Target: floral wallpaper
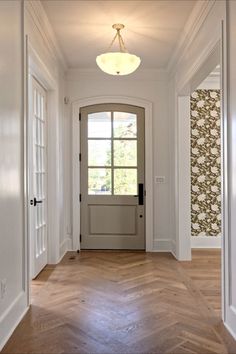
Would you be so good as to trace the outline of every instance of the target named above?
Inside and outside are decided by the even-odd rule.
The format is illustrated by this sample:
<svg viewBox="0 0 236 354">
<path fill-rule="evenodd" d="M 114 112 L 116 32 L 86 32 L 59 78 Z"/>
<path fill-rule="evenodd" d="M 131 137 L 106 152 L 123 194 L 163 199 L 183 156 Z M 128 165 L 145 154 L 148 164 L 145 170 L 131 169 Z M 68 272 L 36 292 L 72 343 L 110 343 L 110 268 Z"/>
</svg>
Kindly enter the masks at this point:
<svg viewBox="0 0 236 354">
<path fill-rule="evenodd" d="M 191 98 L 191 190 L 191 232 L 192 236 L 217 236 L 221 234 L 221 177 L 220 154 L 220 90 L 207 90 L 201 89 L 192 93 Z"/>
</svg>

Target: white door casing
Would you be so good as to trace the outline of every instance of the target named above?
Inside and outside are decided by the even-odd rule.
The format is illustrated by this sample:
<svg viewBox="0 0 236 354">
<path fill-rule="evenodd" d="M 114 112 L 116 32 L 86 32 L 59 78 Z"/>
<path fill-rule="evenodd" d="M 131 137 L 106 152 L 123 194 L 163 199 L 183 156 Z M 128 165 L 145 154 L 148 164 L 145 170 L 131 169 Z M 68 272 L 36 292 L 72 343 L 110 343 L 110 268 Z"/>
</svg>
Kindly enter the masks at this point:
<svg viewBox="0 0 236 354">
<path fill-rule="evenodd" d="M 143 250 L 145 246 L 145 191 L 144 168 L 145 164 L 144 155 L 144 129 L 145 117 L 143 108 L 121 104 L 108 104 L 83 107 L 81 111 L 80 123 L 81 133 L 81 166 L 81 249 L 138 249 Z"/>
<path fill-rule="evenodd" d="M 145 112 L 145 172 L 146 194 L 146 221 L 145 226 L 146 242 L 145 249 L 149 252 L 153 250 L 153 140 L 152 117 L 152 103 L 142 99 L 123 96 L 102 96 L 100 97 L 94 97 L 75 100 L 72 104 L 72 140 L 73 160 L 72 160 L 73 176 L 73 250 L 80 250 L 80 244 L 79 240 L 80 230 L 80 203 L 79 199 L 80 189 L 80 170 L 79 166 L 80 140 L 80 129 L 79 114 L 81 107 L 90 106 L 90 105 L 111 103 L 126 104 L 144 108 Z"/>
<path fill-rule="evenodd" d="M 176 233 L 177 231 L 176 255 L 178 260 L 191 260 L 191 214 L 190 210 L 191 206 L 190 202 L 191 198 L 191 194 L 190 183 L 191 179 L 190 168 L 190 95 L 198 86 L 221 61 L 221 52 L 222 44 L 220 40 L 215 43 L 211 43 L 202 60 L 198 67 L 194 67 L 191 73 L 187 73 L 186 77 L 183 77 L 182 81 L 177 88 L 177 95 L 176 99 L 177 109 L 177 116 L 175 134 L 176 167 L 175 168 L 176 173 L 175 177 L 176 183 L 176 204 L 175 208 L 176 212 Z M 223 127 L 223 121 L 221 125 Z"/>
<path fill-rule="evenodd" d="M 224 229 L 225 237 L 223 241 L 224 251 L 224 277 L 225 281 L 224 306 L 224 323 L 236 340 L 236 278 L 235 274 L 236 268 L 236 212 L 236 142 L 235 138 L 236 128 L 236 103 L 235 99 L 236 91 L 236 69 L 235 65 L 236 47 L 235 39 L 236 27 L 236 1 L 229 1 L 226 3 L 227 9 L 227 21 L 228 31 L 224 33 L 224 40 L 223 65 L 224 71 L 223 90 L 225 94 L 223 98 L 224 120 L 224 125 L 223 136 L 225 148 L 223 152 L 224 154 L 224 203 L 223 203 L 225 212 L 224 219 Z"/>
<path fill-rule="evenodd" d="M 182 96 L 178 98 L 178 120 L 176 126 L 176 138 L 178 142 L 178 149 L 176 149 L 176 159 L 178 162 L 176 168 L 176 191 L 177 195 L 176 206 L 176 218 L 178 221 L 176 228 L 176 255 L 178 260 L 191 260 L 191 194 L 190 161 L 190 96 Z"/>
</svg>

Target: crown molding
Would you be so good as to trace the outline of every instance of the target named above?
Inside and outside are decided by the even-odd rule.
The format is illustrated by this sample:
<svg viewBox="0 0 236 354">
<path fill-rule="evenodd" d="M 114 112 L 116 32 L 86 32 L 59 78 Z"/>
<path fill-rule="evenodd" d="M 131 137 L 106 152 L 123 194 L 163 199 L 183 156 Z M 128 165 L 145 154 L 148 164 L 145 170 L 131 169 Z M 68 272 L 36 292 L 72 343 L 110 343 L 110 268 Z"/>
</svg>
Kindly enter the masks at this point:
<svg viewBox="0 0 236 354">
<path fill-rule="evenodd" d="M 183 33 L 181 37 L 167 66 L 168 73 L 171 73 L 176 65 L 179 63 L 186 53 L 190 44 L 191 44 L 194 39 L 202 26 L 211 10 L 215 4 L 216 0 L 209 0 L 201 1 L 203 0 L 198 0 L 192 11 L 188 20 L 183 30 Z"/>
<path fill-rule="evenodd" d="M 25 2 L 25 8 L 27 13 L 30 17 L 35 25 L 45 44 L 48 50 L 52 55 L 59 63 L 63 67 L 64 71 L 68 69 L 68 65 L 64 56 L 60 48 L 55 35 L 45 11 L 40 0 L 29 0 Z"/>
</svg>

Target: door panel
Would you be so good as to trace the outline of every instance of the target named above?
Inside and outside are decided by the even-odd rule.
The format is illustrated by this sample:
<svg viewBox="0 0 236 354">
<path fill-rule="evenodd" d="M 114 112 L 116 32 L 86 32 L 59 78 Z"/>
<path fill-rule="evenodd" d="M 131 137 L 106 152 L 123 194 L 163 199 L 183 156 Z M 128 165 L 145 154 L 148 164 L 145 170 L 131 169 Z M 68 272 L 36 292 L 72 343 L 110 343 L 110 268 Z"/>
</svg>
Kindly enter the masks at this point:
<svg viewBox="0 0 236 354">
<path fill-rule="evenodd" d="M 46 152 L 46 92 L 42 86 L 31 76 L 30 114 L 29 121 L 29 144 L 30 178 L 30 194 L 31 198 L 30 203 L 30 230 L 31 252 L 31 277 L 34 279 L 47 263 L 47 222 L 46 218 L 47 212 L 47 175 Z"/>
<path fill-rule="evenodd" d="M 103 104 L 81 108 L 81 195 L 81 228 L 82 240 L 81 249 L 145 249 L 145 205 L 139 203 L 142 198 L 138 198 L 139 184 L 144 184 L 144 108 L 120 104 Z"/>
<path fill-rule="evenodd" d="M 118 205 L 113 205 L 109 206 L 105 205 L 89 205 L 89 226 L 90 234 L 119 235 L 127 234 L 128 235 L 136 235 L 136 223 L 137 215 L 136 206 Z"/>
</svg>

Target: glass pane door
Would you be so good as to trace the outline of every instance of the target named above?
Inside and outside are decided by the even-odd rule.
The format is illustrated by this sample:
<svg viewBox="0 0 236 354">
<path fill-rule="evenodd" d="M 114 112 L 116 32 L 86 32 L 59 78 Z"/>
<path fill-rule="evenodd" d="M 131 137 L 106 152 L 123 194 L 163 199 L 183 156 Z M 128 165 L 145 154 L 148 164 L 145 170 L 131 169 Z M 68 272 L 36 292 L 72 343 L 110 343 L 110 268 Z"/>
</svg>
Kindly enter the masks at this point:
<svg viewBox="0 0 236 354">
<path fill-rule="evenodd" d="M 46 172 L 45 163 L 46 159 L 45 144 L 45 98 L 43 93 L 35 86 L 34 93 L 34 162 L 35 184 L 35 198 L 41 202 L 36 206 L 35 211 L 36 215 L 35 220 L 36 243 L 35 247 L 36 257 L 37 259 L 46 249 L 46 213 L 45 206 L 46 193 L 45 186 Z"/>
</svg>

